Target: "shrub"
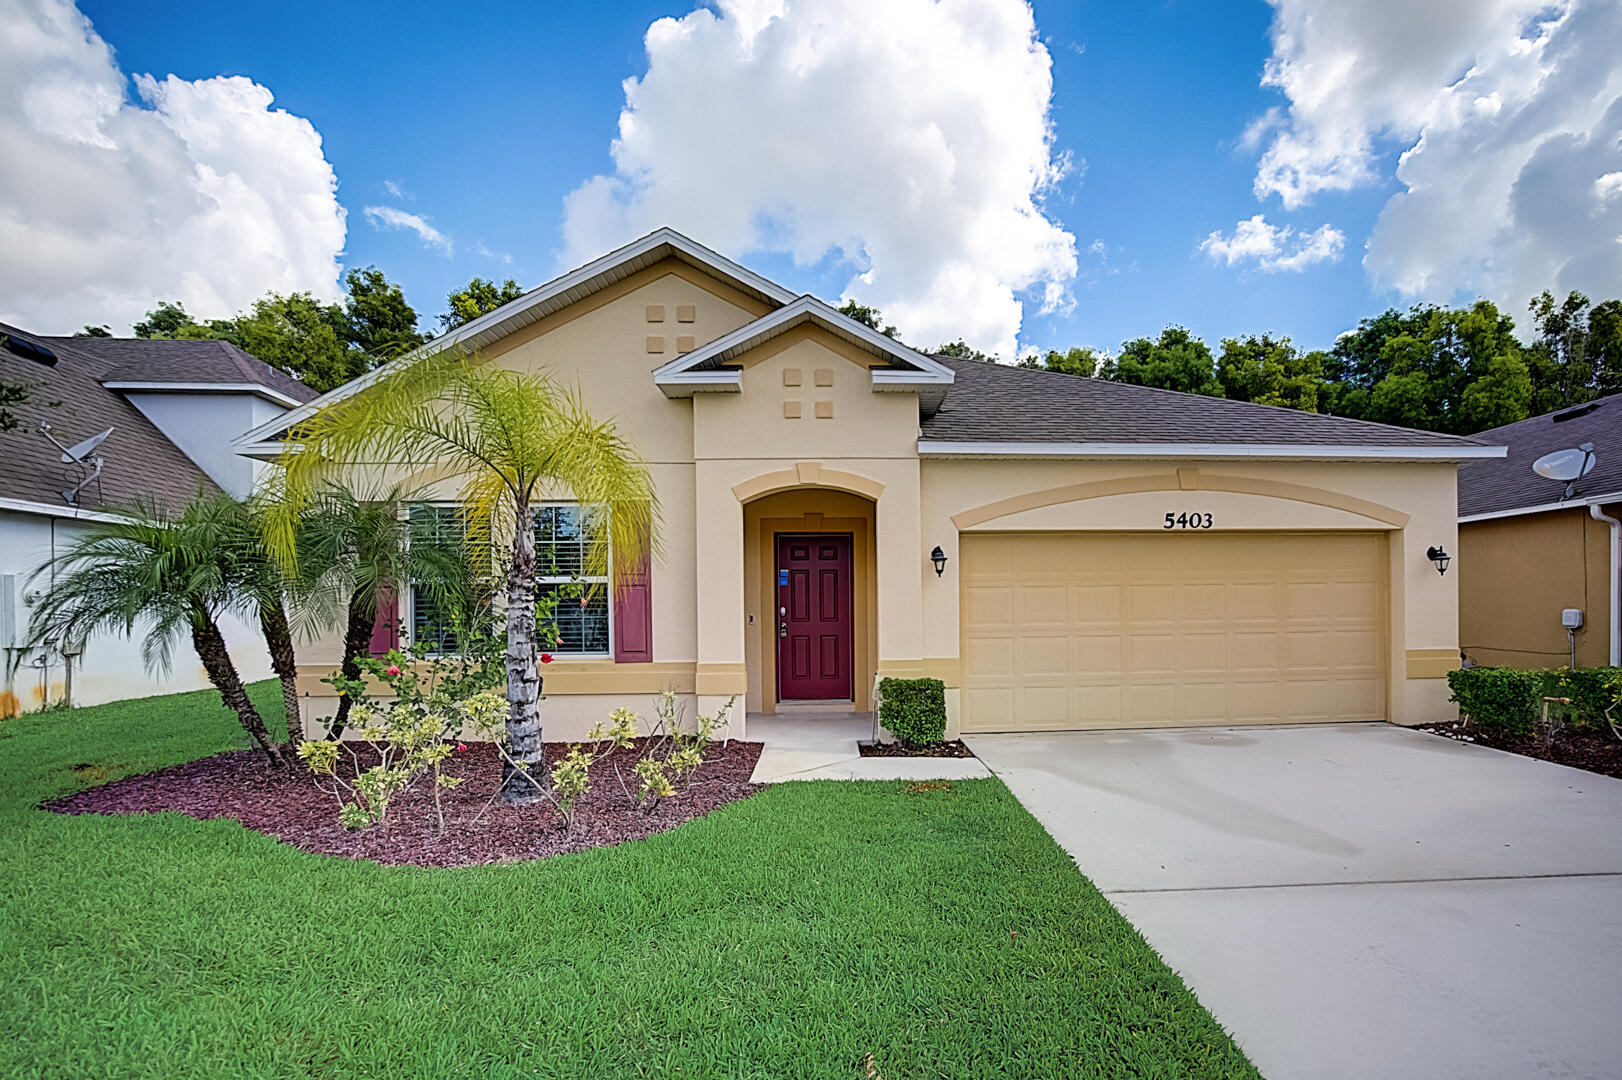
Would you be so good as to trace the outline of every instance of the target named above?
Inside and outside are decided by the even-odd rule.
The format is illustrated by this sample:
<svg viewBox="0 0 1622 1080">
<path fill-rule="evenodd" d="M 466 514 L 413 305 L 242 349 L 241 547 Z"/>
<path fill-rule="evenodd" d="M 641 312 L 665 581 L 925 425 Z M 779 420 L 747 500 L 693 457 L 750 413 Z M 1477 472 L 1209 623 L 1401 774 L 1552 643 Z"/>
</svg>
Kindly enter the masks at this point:
<svg viewBox="0 0 1622 1080">
<path fill-rule="evenodd" d="M 939 679 L 927 678 L 909 679 L 885 678 L 880 681 L 880 721 L 898 740 L 910 746 L 943 741 L 946 725 L 945 684 Z"/>
<path fill-rule="evenodd" d="M 1569 711 L 1572 722 L 1580 726 L 1603 726 L 1606 722 L 1606 710 L 1617 704 L 1619 695 L 1622 691 L 1622 667 L 1573 668 L 1559 668 L 1547 673 L 1547 681 L 1543 693 L 1549 696 L 1570 698 L 1571 702 Z"/>
<path fill-rule="evenodd" d="M 1542 673 L 1501 667 L 1476 667 L 1450 671 L 1448 675 L 1452 701 L 1456 702 L 1472 724 L 1485 730 L 1524 735 L 1531 732 L 1539 712 L 1543 680 Z"/>
</svg>

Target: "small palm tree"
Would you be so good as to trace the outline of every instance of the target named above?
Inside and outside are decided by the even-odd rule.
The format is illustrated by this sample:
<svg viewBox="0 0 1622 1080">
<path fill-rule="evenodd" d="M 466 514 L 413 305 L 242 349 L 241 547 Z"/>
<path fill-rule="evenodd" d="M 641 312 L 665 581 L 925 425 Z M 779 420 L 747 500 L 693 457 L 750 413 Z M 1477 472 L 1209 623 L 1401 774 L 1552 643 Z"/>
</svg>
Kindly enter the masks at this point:
<svg viewBox="0 0 1622 1080">
<path fill-rule="evenodd" d="M 575 397 L 546 377 L 509 371 L 448 349 L 394 370 L 357 394 L 330 405 L 293 427 L 281 458 L 283 497 L 268 524 L 267 543 L 282 560 L 297 561 L 297 518 L 325 484 L 351 463 L 377 462 L 408 473 L 438 467 L 460 480 L 459 500 L 474 556 L 508 542 L 512 553 L 506 569 L 507 750 L 518 766 L 506 770 L 501 791 L 508 802 L 535 799 L 544 765 L 537 668 L 536 549 L 531 504 L 544 497 L 568 497 L 580 504 L 587 531 L 587 573 L 622 577 L 632 572 L 655 541 L 656 503 L 651 474 L 613 425 L 592 420 Z"/>
<path fill-rule="evenodd" d="M 177 639 L 187 634 L 209 678 L 269 760 L 291 767 L 290 747 L 275 741 L 246 692 L 218 624 L 222 614 L 244 609 L 244 566 L 241 556 L 241 507 L 225 496 L 201 496 L 175 516 L 148 502 L 123 509 L 119 519 L 94 524 L 63 553 L 35 572 L 35 580 L 48 575 L 52 580 L 30 624 L 33 644 L 82 642 L 97 632 L 144 633 L 142 656 L 150 670 L 168 671 Z"/>
<path fill-rule="evenodd" d="M 413 584 L 426 589 L 446 608 L 465 609 L 471 587 L 462 551 L 422 536 L 413 537 L 410 522 L 399 511 L 409 496 L 399 485 L 365 497 L 339 484 L 327 484 L 299 510 L 296 571 L 298 604 L 305 619 L 327 625 L 340 621 L 344 632 L 340 673 L 349 681 L 361 677 L 360 659 L 369 649 L 377 609 L 399 590 Z M 327 737 L 334 738 L 345 729 L 353 702 L 347 694 L 340 694 L 336 714 Z M 265 516 L 274 512 L 275 502 L 285 497 L 280 485 L 271 485 L 264 491 Z"/>
</svg>

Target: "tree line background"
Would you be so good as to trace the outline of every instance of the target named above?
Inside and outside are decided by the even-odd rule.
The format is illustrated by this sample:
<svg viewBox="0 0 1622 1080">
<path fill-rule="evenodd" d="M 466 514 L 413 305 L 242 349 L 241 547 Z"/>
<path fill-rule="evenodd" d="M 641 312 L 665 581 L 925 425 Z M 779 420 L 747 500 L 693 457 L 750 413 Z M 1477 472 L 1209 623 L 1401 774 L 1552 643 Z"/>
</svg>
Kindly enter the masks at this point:
<svg viewBox="0 0 1622 1080">
<path fill-rule="evenodd" d="M 1529 302 L 1532 336 L 1524 345 L 1514 333 L 1514 320 L 1488 300 L 1457 308 L 1423 304 L 1367 317 L 1327 349 L 1302 350 L 1288 338 L 1264 334 L 1222 339 L 1218 351 L 1179 325 L 1167 326 L 1158 336 L 1129 339 L 1114 353 L 1079 346 L 1021 358 L 1018 366 L 1457 434 L 1469 434 L 1622 391 L 1622 299 L 1594 303 L 1575 291 L 1560 300 L 1547 290 Z M 268 294 L 235 318 L 199 321 L 177 303 L 162 302 L 133 328 L 137 336 L 151 338 L 211 338 L 227 340 L 324 392 L 523 294 L 511 278 L 500 284 L 478 277 L 449 295 L 432 334 L 418 332 L 418 317 L 399 287 L 373 266 L 348 272 L 344 300 L 326 305 L 308 293 Z M 851 299 L 840 311 L 892 337 L 898 335 L 877 310 Z M 990 362 L 997 361 L 959 340 L 930 350 L 939 355 Z M 106 327 L 86 327 L 81 334 L 106 335 Z"/>
</svg>

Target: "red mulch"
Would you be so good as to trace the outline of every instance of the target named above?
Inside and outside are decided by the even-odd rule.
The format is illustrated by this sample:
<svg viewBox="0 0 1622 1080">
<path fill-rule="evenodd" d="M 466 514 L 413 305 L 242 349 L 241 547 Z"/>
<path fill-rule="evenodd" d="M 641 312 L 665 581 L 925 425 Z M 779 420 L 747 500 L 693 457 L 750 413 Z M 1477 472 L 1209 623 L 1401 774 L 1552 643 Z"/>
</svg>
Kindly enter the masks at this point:
<svg viewBox="0 0 1622 1080">
<path fill-rule="evenodd" d="M 973 758 L 973 754 L 960 739 L 917 745 L 909 745 L 901 742 L 875 743 L 859 743 L 860 757 L 916 757 L 939 758 Z"/>
<path fill-rule="evenodd" d="M 1459 722 L 1420 725 L 1422 729 L 1458 741 L 1464 741 L 1622 779 L 1622 743 L 1606 728 L 1564 728 L 1556 735 L 1552 748 L 1546 748 L 1541 734 L 1522 736 L 1486 732 L 1478 728 L 1465 726 Z"/>
<path fill-rule="evenodd" d="M 669 829 L 754 793 L 759 787 L 748 782 L 763 745 L 736 741 L 710 744 L 688 787 L 677 783 L 677 793 L 646 813 L 629 802 L 613 772 L 616 763 L 630 790 L 637 790 L 632 771 L 645 739 L 607 756 L 592 768 L 592 789 L 578 803 L 573 830 L 567 830 L 550 802 L 514 807 L 497 801 L 475 822 L 499 786 L 500 758 L 491 743 L 471 743 L 445 765 L 445 773 L 466 778 L 460 786 L 442 792 L 446 829 L 439 831 L 428 777 L 391 806 L 386 823 L 352 832 L 339 825 L 337 800 L 316 788 L 313 776 L 301 766 L 292 775 L 268 765 L 256 751 L 231 752 L 87 789 L 46 803 L 44 808 L 68 814 L 175 811 L 201 819 L 228 818 L 307 851 L 394 864 L 446 867 L 525 860 L 643 838 Z M 547 762 L 555 762 L 568 750 L 565 743 L 547 743 Z"/>
</svg>

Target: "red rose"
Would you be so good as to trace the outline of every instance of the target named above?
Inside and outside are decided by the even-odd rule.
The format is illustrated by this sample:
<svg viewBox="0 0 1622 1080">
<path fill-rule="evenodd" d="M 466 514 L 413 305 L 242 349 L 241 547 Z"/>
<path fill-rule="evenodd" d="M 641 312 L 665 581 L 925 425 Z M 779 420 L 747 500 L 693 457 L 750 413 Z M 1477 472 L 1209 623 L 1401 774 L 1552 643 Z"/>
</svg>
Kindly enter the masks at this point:
<svg viewBox="0 0 1622 1080">
<path fill-rule="evenodd" d="M 541 663 L 548 664 L 552 662 L 553 658 L 551 654 L 542 652 L 539 658 Z"/>
<path fill-rule="evenodd" d="M 399 676 L 401 673 L 401 669 L 396 665 L 391 665 L 386 670 L 385 674 L 389 676 Z"/>
<path fill-rule="evenodd" d="M 456 752 L 461 753 L 466 751 L 467 747 L 465 743 L 461 743 L 459 742 L 456 746 Z"/>
</svg>

